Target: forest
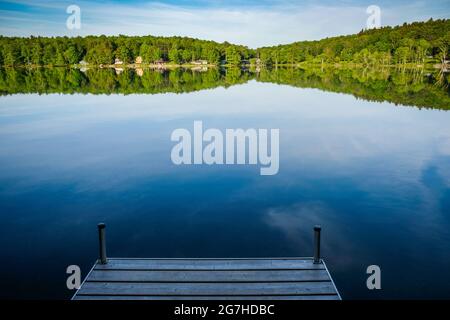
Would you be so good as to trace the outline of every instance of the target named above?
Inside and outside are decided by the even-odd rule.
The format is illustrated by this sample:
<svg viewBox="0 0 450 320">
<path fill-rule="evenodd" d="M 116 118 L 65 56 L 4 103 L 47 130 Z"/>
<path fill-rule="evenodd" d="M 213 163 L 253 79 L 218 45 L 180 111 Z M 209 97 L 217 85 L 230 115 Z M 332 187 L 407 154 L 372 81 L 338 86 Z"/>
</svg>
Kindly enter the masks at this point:
<svg viewBox="0 0 450 320">
<path fill-rule="evenodd" d="M 290 44 L 252 49 L 245 46 L 181 37 L 129 36 L 122 35 L 116 36 L 56 37 L 8 37 L 0 36 L 0 66 L 60 66 L 75 65 L 83 61 L 90 65 L 111 65 L 118 59 L 125 64 L 131 64 L 138 60 L 141 64 L 168 63 L 179 65 L 201 60 L 206 61 L 208 64 L 238 66 L 246 64 L 266 66 L 271 65 L 285 65 L 337 63 L 353 63 L 367 66 L 384 65 L 397 65 L 433 63 L 444 63 L 448 60 L 450 39 L 450 19 L 431 20 L 424 22 L 416 22 L 395 27 L 384 27 L 379 29 L 365 30 L 353 35 L 333 37 L 315 41 L 303 41 Z"/>
<path fill-rule="evenodd" d="M 278 65 L 282 64 L 315 63 L 355 63 L 368 66 L 387 65 L 423 64 L 427 62 L 444 63 L 448 60 L 450 39 L 450 19 L 430 20 L 426 22 L 416 22 L 395 27 L 385 27 L 378 29 L 362 30 L 359 34 L 328 38 L 317 41 L 308 41 L 296 42 L 291 44 L 257 49 L 257 55 L 264 64 Z"/>
<path fill-rule="evenodd" d="M 117 36 L 59 37 L 32 37 L 28 38 L 14 37 L 0 37 L 0 64 L 6 66 L 62 66 L 78 64 L 83 61 L 91 65 L 112 65 L 117 58 L 124 64 L 131 64 L 135 62 L 137 57 L 141 57 L 143 64 L 150 64 L 161 61 L 179 64 L 200 60 L 204 60 L 211 64 L 219 64 L 223 60 L 232 65 L 240 65 L 242 60 L 249 58 L 251 51 L 247 47 L 234 45 L 227 43 L 219 43 L 212 41 L 201 40 L 184 37 L 176 37 L 130 36 L 121 35 Z"/>
</svg>

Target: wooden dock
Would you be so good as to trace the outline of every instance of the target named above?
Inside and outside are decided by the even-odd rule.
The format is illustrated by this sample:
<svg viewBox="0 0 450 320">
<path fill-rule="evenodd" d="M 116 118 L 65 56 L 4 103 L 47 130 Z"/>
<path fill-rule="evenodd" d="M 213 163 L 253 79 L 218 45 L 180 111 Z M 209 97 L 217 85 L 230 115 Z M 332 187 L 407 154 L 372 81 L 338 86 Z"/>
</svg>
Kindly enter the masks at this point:
<svg viewBox="0 0 450 320">
<path fill-rule="evenodd" d="M 320 251 L 320 229 L 316 230 L 315 235 L 316 250 L 313 258 L 239 258 L 234 259 L 214 258 L 204 258 L 190 259 L 186 258 L 156 259 L 106 258 L 103 226 L 99 227 L 100 241 L 100 258 L 95 264 L 74 296 L 73 300 L 91 300 L 95 299 L 108 300 L 287 300 L 295 299 L 322 300 L 341 300 L 340 296 L 324 262 L 318 255 Z"/>
</svg>

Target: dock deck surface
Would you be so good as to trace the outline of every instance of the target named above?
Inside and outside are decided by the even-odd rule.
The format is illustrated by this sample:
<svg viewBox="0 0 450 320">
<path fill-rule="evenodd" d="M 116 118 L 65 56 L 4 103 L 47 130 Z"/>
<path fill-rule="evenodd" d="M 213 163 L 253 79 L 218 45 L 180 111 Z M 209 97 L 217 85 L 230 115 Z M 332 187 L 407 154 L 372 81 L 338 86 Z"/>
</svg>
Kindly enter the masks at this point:
<svg viewBox="0 0 450 320">
<path fill-rule="evenodd" d="M 341 300 L 340 296 L 323 260 L 316 265 L 312 258 L 271 258 L 211 259 L 207 258 L 197 259 L 180 258 L 174 259 L 151 259 L 109 258 L 106 264 L 96 263 L 73 298 L 75 300 L 116 300 L 266 300 L 286 299 L 331 300 Z"/>
</svg>

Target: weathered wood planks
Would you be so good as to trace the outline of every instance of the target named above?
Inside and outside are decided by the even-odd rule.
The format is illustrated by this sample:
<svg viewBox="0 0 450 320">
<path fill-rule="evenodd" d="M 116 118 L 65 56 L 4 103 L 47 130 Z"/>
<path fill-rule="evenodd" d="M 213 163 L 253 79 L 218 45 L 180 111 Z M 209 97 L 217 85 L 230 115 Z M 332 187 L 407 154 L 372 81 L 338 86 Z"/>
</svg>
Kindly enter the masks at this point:
<svg viewBox="0 0 450 320">
<path fill-rule="evenodd" d="M 329 281 L 329 277 L 326 270 L 248 270 L 241 271 L 237 270 L 203 270 L 195 271 L 191 270 L 180 272 L 181 271 L 153 270 L 149 271 L 135 270 L 109 270 L 107 271 L 94 269 L 90 275 L 89 280 L 91 282 L 178 282 L 278 282 L 301 281 Z"/>
<path fill-rule="evenodd" d="M 109 259 L 107 264 L 96 264 L 95 269 L 98 270 L 290 270 L 294 269 L 309 270 L 325 269 L 323 264 L 314 264 L 312 259 L 289 259 L 284 259 Z"/>
<path fill-rule="evenodd" d="M 96 263 L 82 285 L 73 298 L 77 300 L 103 299 L 108 300 L 114 299 L 159 300 L 163 299 L 178 300 L 225 300 L 230 299 L 241 300 L 248 299 L 252 300 L 263 299 L 323 299 L 330 300 L 341 299 L 322 260 L 317 265 L 312 258 L 284 258 L 250 259 L 109 259 L 106 264 Z"/>
</svg>

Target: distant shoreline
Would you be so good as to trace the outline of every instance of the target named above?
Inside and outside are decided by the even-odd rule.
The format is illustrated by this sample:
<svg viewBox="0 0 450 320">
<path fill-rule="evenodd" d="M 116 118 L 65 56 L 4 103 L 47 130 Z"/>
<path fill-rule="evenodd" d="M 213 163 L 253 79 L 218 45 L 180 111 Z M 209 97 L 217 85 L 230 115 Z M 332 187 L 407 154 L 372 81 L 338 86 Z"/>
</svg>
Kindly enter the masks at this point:
<svg viewBox="0 0 450 320">
<path fill-rule="evenodd" d="M 365 30 L 353 35 L 332 37 L 316 41 L 303 41 L 282 45 L 252 49 L 244 46 L 185 37 L 125 36 L 91 36 L 71 38 L 57 37 L 0 37 L 0 66 L 75 66 L 83 68 L 104 67 L 119 69 L 134 68 L 173 69 L 177 68 L 250 67 L 260 68 L 304 66 L 322 67 L 331 66 L 339 68 L 375 68 L 392 66 L 403 68 L 428 68 L 429 63 L 434 68 L 441 68 L 445 73 L 449 69 L 450 45 L 450 19 L 435 20 L 431 19 L 425 22 L 404 23 L 402 26 Z"/>
<path fill-rule="evenodd" d="M 292 64 L 265 65 L 259 64 L 243 64 L 239 65 L 221 64 L 203 64 L 201 65 L 188 63 L 184 64 L 172 64 L 174 63 L 156 64 L 151 63 L 141 64 L 111 64 L 107 65 L 103 64 L 75 64 L 53 65 L 35 65 L 31 64 L 23 65 L 0 65 L 0 68 L 72 68 L 81 69 L 85 68 L 108 69 L 141 69 L 170 70 L 181 68 L 190 69 L 217 68 L 258 68 L 262 69 L 285 68 L 293 67 L 298 68 L 320 68 L 353 69 L 357 69 L 361 68 L 372 69 L 376 67 L 385 68 L 419 69 L 450 69 L 450 64 L 442 64 L 436 61 L 431 61 L 421 64 L 412 63 L 404 64 L 389 64 L 373 66 L 368 66 L 360 63 L 348 62 L 332 63 L 326 62 L 322 63 L 304 62 Z"/>
</svg>

